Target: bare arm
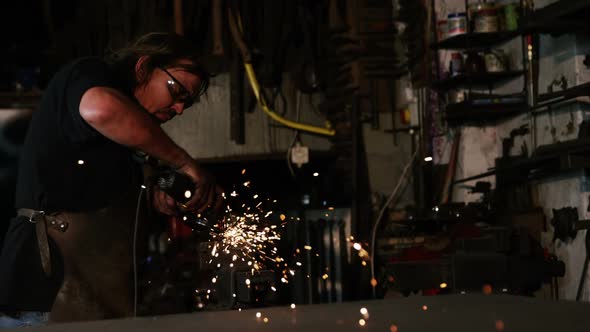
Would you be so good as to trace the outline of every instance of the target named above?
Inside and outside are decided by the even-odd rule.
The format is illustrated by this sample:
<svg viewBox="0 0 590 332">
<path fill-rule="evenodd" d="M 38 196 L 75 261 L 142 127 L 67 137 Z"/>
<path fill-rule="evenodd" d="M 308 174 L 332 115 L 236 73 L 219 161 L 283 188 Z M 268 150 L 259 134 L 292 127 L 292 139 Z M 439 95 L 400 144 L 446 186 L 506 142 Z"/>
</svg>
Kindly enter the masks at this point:
<svg viewBox="0 0 590 332">
<path fill-rule="evenodd" d="M 198 186 L 193 196 L 186 205 L 201 211 L 211 205 L 216 194 L 216 187 L 213 178 L 205 171 L 198 166 L 196 162 L 185 150 L 180 147 L 164 132 L 156 121 L 134 101 L 115 89 L 104 87 L 94 87 L 85 92 L 80 103 L 80 113 L 83 119 L 92 127 L 106 137 L 117 143 L 142 151 L 168 164 L 191 177 Z M 176 202 L 161 192 L 160 211 L 171 215 Z"/>
<path fill-rule="evenodd" d="M 167 135 L 156 121 L 135 102 L 117 90 L 106 87 L 94 87 L 85 92 L 80 103 L 80 114 L 87 123 L 101 134 L 115 142 L 144 152 L 171 165 L 176 168 L 181 168 L 192 162 L 192 158 Z"/>
</svg>

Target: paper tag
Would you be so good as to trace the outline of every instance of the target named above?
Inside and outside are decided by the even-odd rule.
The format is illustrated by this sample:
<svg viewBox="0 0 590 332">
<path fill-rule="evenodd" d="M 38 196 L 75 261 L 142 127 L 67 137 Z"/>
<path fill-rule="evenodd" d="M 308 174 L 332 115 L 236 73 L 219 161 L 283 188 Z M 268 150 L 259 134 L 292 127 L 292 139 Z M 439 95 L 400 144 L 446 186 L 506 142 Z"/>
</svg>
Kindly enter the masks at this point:
<svg viewBox="0 0 590 332">
<path fill-rule="evenodd" d="M 309 162 L 309 148 L 305 146 L 301 146 L 297 142 L 295 146 L 291 148 L 291 161 L 299 167 L 300 167 L 304 164 L 310 163 Z"/>
<path fill-rule="evenodd" d="M 414 97 L 413 89 L 410 87 L 406 87 L 404 90 L 404 96 L 407 103 L 408 101 L 408 103 L 413 101 Z"/>
</svg>

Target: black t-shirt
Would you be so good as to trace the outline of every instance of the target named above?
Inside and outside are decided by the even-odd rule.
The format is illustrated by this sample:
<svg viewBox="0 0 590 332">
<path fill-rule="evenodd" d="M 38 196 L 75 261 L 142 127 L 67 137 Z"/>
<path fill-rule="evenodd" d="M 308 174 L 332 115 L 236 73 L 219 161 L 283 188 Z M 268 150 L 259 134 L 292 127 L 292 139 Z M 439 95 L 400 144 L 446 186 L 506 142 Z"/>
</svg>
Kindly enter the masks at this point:
<svg viewBox="0 0 590 332">
<path fill-rule="evenodd" d="M 46 211 L 93 211 L 108 206 L 140 181 L 141 173 L 139 165 L 134 161 L 132 151 L 106 138 L 86 123 L 78 112 L 82 95 L 91 87 L 112 87 L 129 95 L 116 73 L 100 58 L 83 58 L 66 66 L 55 75 L 44 93 L 39 109 L 34 114 L 26 138 L 19 163 L 19 170 L 16 197 L 16 208 L 27 208 Z M 31 310 L 49 311 L 61 283 L 61 262 L 55 262 L 54 276 L 45 278 L 41 266 L 34 225 L 18 217 L 12 220 L 4 242 L 4 246 L 0 260 L 0 309 Z M 55 246 L 51 252 L 53 256 L 56 252 Z"/>
<path fill-rule="evenodd" d="M 97 58 L 84 58 L 67 66 L 55 75 L 44 94 L 39 110 L 34 114 L 27 135 L 20 160 L 16 196 L 16 208 L 28 208 L 47 211 L 63 210 L 72 211 L 88 211 L 104 207 L 117 198 L 116 193 L 123 193 L 136 178 L 137 172 L 129 149 L 114 142 L 103 136 L 85 122 L 78 111 L 82 96 L 90 88 L 100 86 L 124 90 L 117 76 L 106 63 Z"/>
</svg>

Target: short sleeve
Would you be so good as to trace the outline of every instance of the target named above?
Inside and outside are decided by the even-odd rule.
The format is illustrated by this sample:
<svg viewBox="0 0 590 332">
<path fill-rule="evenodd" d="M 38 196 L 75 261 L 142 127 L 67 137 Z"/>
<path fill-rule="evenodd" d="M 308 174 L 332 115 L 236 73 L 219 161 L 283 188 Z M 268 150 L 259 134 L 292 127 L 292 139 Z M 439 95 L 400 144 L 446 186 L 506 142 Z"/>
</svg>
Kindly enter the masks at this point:
<svg viewBox="0 0 590 332">
<path fill-rule="evenodd" d="M 115 87 L 115 83 L 108 65 L 99 59 L 88 58 L 80 61 L 73 66 L 65 87 L 65 113 L 62 118 L 62 125 L 65 130 L 65 135 L 74 142 L 79 142 L 91 139 L 101 135 L 97 131 L 88 124 L 82 117 L 79 110 L 81 100 L 86 91 L 94 87 Z"/>
</svg>

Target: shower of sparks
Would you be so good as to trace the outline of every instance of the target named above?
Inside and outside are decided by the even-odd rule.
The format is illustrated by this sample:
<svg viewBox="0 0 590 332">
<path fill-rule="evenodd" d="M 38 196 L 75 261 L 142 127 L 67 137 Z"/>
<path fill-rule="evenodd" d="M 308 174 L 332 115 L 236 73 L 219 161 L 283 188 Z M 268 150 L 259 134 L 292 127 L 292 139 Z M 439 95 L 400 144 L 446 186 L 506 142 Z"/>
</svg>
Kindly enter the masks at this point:
<svg viewBox="0 0 590 332">
<path fill-rule="evenodd" d="M 228 213 L 225 218 L 224 229 L 219 233 L 212 233 L 213 241 L 211 256 L 215 258 L 214 263 L 219 267 L 223 262 L 231 261 L 230 266 L 233 267 L 235 262 L 239 260 L 243 262 L 247 261 L 248 266 L 252 267 L 252 272 L 262 269 L 264 266 L 280 262 L 281 260 L 276 251 L 276 242 L 280 240 L 280 235 L 275 228 L 268 227 L 268 221 L 257 213 L 246 213 L 243 215 L 239 215 Z"/>
<path fill-rule="evenodd" d="M 269 217 L 274 213 L 266 210 L 266 202 L 271 200 L 252 192 L 251 181 L 245 180 L 241 182 L 243 186 L 241 190 L 236 186 L 227 199 L 224 217 L 220 225 L 216 225 L 215 230 L 210 233 L 211 237 L 209 249 L 211 257 L 210 263 L 220 269 L 229 267 L 238 269 L 246 265 L 252 275 L 264 269 L 272 269 L 275 265 L 283 275 L 282 282 L 289 283 L 289 277 L 294 276 L 294 272 L 287 266 L 282 266 L 283 258 L 279 257 L 277 248 L 281 230 L 286 224 L 286 218 L 281 218 L 279 224 L 273 224 Z M 245 280 L 247 286 L 254 282 L 249 279 Z M 249 196 L 252 200 L 240 200 Z M 246 174 L 244 169 L 242 175 Z"/>
<path fill-rule="evenodd" d="M 269 219 L 274 211 L 267 211 L 271 200 L 253 192 L 251 181 L 243 178 L 228 196 L 223 195 L 226 205 L 223 221 L 219 223 L 211 233 L 211 239 L 209 248 L 211 256 L 209 263 L 220 269 L 230 267 L 239 269 L 244 268 L 249 269 L 249 278 L 243 279 L 247 287 L 253 287 L 255 282 L 253 278 L 257 272 L 264 270 L 272 270 L 280 273 L 279 283 L 289 284 L 297 274 L 307 275 L 301 270 L 308 262 L 310 256 L 319 257 L 319 253 L 310 244 L 306 244 L 301 248 L 294 248 L 291 256 L 279 257 L 278 252 L 278 245 L 281 229 L 289 222 L 301 221 L 296 217 L 288 217 L 284 214 L 278 212 L 276 218 L 272 218 L 274 222 Z M 365 249 L 370 245 L 365 242 L 355 241 L 354 236 L 348 236 L 346 240 L 348 245 L 361 259 L 362 266 L 367 266 L 371 254 Z M 330 270 L 321 273 L 321 279 L 326 280 L 330 279 Z M 367 312 L 359 324 L 364 325 L 369 317 Z M 278 284 L 269 285 L 272 292 L 277 292 Z M 333 212 L 336 208 L 328 206 L 327 211 Z M 375 287 L 378 281 L 372 278 L 371 283 Z M 214 284 L 220 278 L 216 276 L 211 280 Z M 257 313 L 259 319 L 266 318 Z M 242 176 L 246 173 L 243 169 Z M 278 201 L 272 200 L 273 204 Z"/>
<path fill-rule="evenodd" d="M 240 270 L 244 268 L 249 270 L 249 277 L 243 281 L 248 288 L 256 287 L 255 275 L 263 270 L 269 270 L 283 274 L 280 282 L 288 284 L 298 271 L 294 263 L 292 265 L 279 255 L 278 243 L 281 239 L 280 234 L 288 221 L 285 215 L 281 214 L 274 218 L 273 211 L 268 210 L 278 202 L 253 192 L 251 181 L 244 179 L 230 191 L 221 194 L 226 208 L 222 216 L 210 229 L 209 236 L 208 251 L 210 255 L 206 261 L 218 270 L 230 268 Z M 208 301 L 217 299 L 215 291 L 220 280 L 219 275 L 214 274 L 210 280 L 210 289 L 206 289 L 206 294 L 200 295 L 199 290 L 195 290 L 197 302 L 194 307 L 201 309 L 208 304 L 199 301 L 206 299 Z M 270 319 L 259 312 L 255 316 L 260 320 L 268 323 Z M 269 289 L 277 293 L 277 285 L 273 283 Z M 237 293 L 232 293 L 233 298 L 237 298 Z M 241 175 L 245 174 L 247 170 L 243 169 Z M 182 220 L 187 221 L 188 217 Z"/>
</svg>

